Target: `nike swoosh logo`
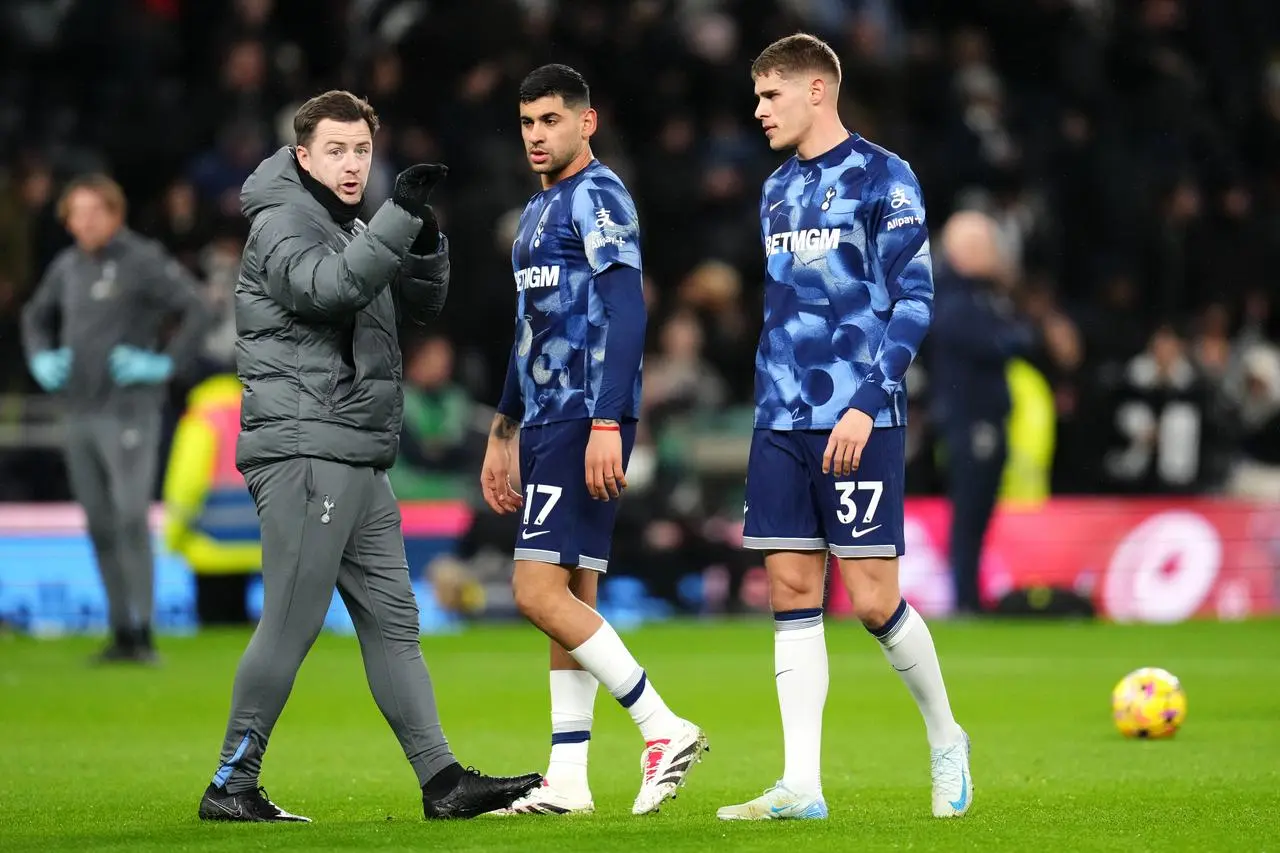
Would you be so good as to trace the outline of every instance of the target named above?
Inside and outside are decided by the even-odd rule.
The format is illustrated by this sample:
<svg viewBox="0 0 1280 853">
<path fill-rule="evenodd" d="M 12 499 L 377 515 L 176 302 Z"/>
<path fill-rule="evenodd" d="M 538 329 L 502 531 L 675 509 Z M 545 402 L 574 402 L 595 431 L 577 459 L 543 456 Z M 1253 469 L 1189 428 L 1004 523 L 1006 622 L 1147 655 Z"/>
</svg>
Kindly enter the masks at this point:
<svg viewBox="0 0 1280 853">
<path fill-rule="evenodd" d="M 779 201 L 769 206 L 768 211 L 772 211 L 776 208 L 783 203 L 783 201 Z"/>
<path fill-rule="evenodd" d="M 962 770 L 962 789 L 958 799 L 948 803 L 958 811 L 964 809 L 968 798 L 968 792 L 967 775 Z"/>
<path fill-rule="evenodd" d="M 233 807 L 227 805 L 217 800 L 210 799 L 208 803 L 223 812 L 230 817 L 237 818 L 243 817 L 243 809 L 240 803 L 236 802 Z"/>
<path fill-rule="evenodd" d="M 530 532 L 526 531 L 521 534 L 522 539 L 525 540 L 531 539 L 552 532 L 548 530 L 542 530 L 544 531 Z"/>
<path fill-rule="evenodd" d="M 775 679 L 779 677 L 783 674 L 793 671 L 793 668 L 789 668 L 776 673 L 775 674 Z"/>
<path fill-rule="evenodd" d="M 880 528 L 883 525 L 876 525 L 874 526 L 863 530 L 851 529 L 850 534 L 853 538 L 857 539 L 874 531 Z"/>
</svg>

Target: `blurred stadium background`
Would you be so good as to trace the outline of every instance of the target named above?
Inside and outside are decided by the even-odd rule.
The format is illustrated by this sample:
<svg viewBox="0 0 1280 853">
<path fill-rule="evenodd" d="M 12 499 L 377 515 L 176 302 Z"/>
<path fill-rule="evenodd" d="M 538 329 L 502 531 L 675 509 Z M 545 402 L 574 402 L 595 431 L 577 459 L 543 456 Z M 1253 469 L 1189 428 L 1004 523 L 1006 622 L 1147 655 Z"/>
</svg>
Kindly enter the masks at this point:
<svg viewBox="0 0 1280 853">
<path fill-rule="evenodd" d="M 424 606 L 424 629 L 457 617 L 510 613 L 505 587 L 512 523 L 474 515 L 482 440 L 505 365 L 512 307 L 508 250 L 518 212 L 535 186 L 519 149 L 514 89 L 524 72 L 545 61 L 565 61 L 585 71 L 602 118 L 595 151 L 630 183 L 646 223 L 644 249 L 651 317 L 642 431 L 605 600 L 637 618 L 764 609 L 760 568 L 737 545 L 761 291 L 755 206 L 760 182 L 777 164 L 753 121 L 748 62 L 771 38 L 804 28 L 832 41 L 846 66 L 842 111 L 848 125 L 906 157 L 920 176 L 935 233 L 952 211 L 975 207 L 993 215 L 1020 271 L 1014 299 L 1037 333 L 1035 352 L 1012 367 L 1011 455 L 981 574 L 987 603 L 1042 584 L 1076 593 L 1105 615 L 1148 622 L 1274 612 L 1280 551 L 1280 360 L 1276 271 L 1280 246 L 1280 7 L 1265 0 L 971 0 L 671 0 L 474 0 L 462 4 L 421 0 L 14 0 L 0 7 L 0 153 L 0 620 L 40 634 L 101 629 L 104 607 L 61 459 L 60 409 L 27 375 L 20 347 L 19 313 L 52 256 L 70 241 L 53 212 L 61 185 L 78 172 L 106 170 L 125 186 L 131 227 L 160 240 L 198 277 L 215 318 L 196 368 L 173 383 L 166 423 L 171 434 L 195 386 L 233 370 L 231 297 L 246 226 L 238 211 L 239 185 L 264 154 L 291 140 L 288 121 L 300 101 L 330 85 L 367 95 L 383 117 L 367 208 L 382 202 L 398 169 L 422 159 L 447 162 L 453 171 L 438 206 L 453 245 L 454 287 L 439 327 L 404 329 L 409 405 L 395 485 L 403 503 L 412 567 L 440 598 Z M 931 415 L 928 348 L 913 368 L 906 589 L 923 613 L 948 614 L 946 462 Z M 164 476 L 156 482 L 160 632 L 196 626 L 196 584 L 177 529 L 164 533 Z M 252 616 L 256 585 L 239 575 L 201 579 L 206 620 L 234 618 L 246 593 Z M 200 460 L 170 458 L 171 501 L 201 501 L 181 480 Z"/>
<path fill-rule="evenodd" d="M 214 759 L 237 658 L 262 595 L 253 567 L 217 561 L 175 520 L 199 510 L 209 491 L 210 457 L 170 450 L 195 389 L 221 394 L 230 371 L 234 324 L 230 305 L 246 223 L 238 215 L 239 186 L 265 153 L 288 141 L 293 109 L 312 94 L 337 85 L 368 96 L 384 120 L 369 188 L 369 210 L 388 195 L 396 170 L 418 161 L 442 161 L 452 168 L 437 201 L 443 227 L 451 235 L 453 287 L 436 328 L 404 328 L 408 415 L 395 474 L 428 658 L 451 739 L 465 762 L 504 772 L 537 768 L 545 759 L 545 646 L 530 628 L 493 625 L 513 615 L 508 587 L 513 522 L 483 513 L 475 484 L 492 409 L 509 350 L 512 311 L 509 247 L 519 210 L 536 187 L 519 147 L 515 87 L 526 71 L 549 60 L 578 66 L 603 117 L 595 152 L 627 180 L 641 210 L 650 310 L 642 430 L 601 606 L 645 663 L 661 675 L 664 696 L 701 722 L 719 745 L 670 814 L 643 827 L 626 817 L 639 742 L 603 698 L 593 748 L 592 785 L 601 815 L 567 829 L 563 824 L 429 827 L 447 850 L 614 849 L 654 841 L 646 826 L 664 826 L 663 849 L 775 849 L 788 841 L 744 827 L 715 827 L 712 810 L 767 785 L 781 763 L 762 568 L 739 547 L 753 364 L 760 313 L 759 183 L 777 164 L 752 118 L 749 60 L 774 37 L 806 29 L 836 46 L 845 67 L 842 114 L 850 127 L 908 158 L 919 175 L 935 232 L 953 211 L 981 209 L 998 221 L 1005 248 L 1018 260 L 1019 314 L 1037 331 L 1034 352 L 1009 366 L 1011 454 L 980 574 L 984 602 L 1026 620 L 949 620 L 948 482 L 940 425 L 933 420 L 929 346 L 913 370 L 904 592 L 932 623 L 957 714 L 975 740 L 976 812 L 959 826 L 927 818 L 924 739 L 905 691 L 856 623 L 828 621 L 832 683 L 824 769 L 832 820 L 823 826 L 789 827 L 810 844 L 868 849 L 1276 849 L 1274 795 L 1280 766 L 1275 613 L 1280 609 L 1280 5 L 1273 0 L 6 0 L 0 4 L 0 850 L 243 850 L 241 827 L 195 827 L 196 801 Z M 52 257 L 70 241 L 54 211 L 59 191 L 74 174 L 106 170 L 126 188 L 130 226 L 163 242 L 200 281 L 215 320 L 196 368 L 172 383 L 152 522 L 157 543 L 159 670 L 91 669 L 84 664 L 104 633 L 107 613 L 61 456 L 63 414 L 27 373 L 19 337 L 20 313 Z M 275 738 L 265 778 L 283 806 L 316 817 L 306 833 L 269 833 L 275 849 L 422 849 L 419 805 L 405 765 L 362 685 L 350 624 L 337 599 Z M 1172 744 L 1123 742 L 1111 729 L 1107 691 L 1127 670 L 1163 665 L 1182 678 L 1191 699 L 1188 727 Z M 829 612 L 848 612 L 843 591 L 831 588 Z M 1100 617 L 1058 624 L 1052 612 Z"/>
</svg>

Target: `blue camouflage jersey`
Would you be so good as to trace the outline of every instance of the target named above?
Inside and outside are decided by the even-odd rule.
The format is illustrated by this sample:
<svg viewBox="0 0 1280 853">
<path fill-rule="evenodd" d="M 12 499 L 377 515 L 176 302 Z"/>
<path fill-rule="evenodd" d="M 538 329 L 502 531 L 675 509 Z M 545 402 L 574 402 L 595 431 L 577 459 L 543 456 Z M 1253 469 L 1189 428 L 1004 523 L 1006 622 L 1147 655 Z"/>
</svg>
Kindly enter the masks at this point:
<svg viewBox="0 0 1280 853">
<path fill-rule="evenodd" d="M 765 256 L 764 323 L 756 359 L 756 428 L 783 430 L 830 430 L 851 406 L 869 414 L 878 428 L 906 423 L 905 375 L 929 328 L 932 313 L 933 287 L 928 235 L 920 186 L 906 161 L 854 134 L 831 150 L 808 161 L 793 156 L 764 182 L 760 209 Z"/>
<path fill-rule="evenodd" d="M 533 196 L 522 213 L 511 255 L 518 298 L 513 366 L 518 382 L 525 426 L 594 417 L 604 378 L 605 345 L 611 323 L 630 322 L 627 318 L 607 318 L 604 304 L 596 285 L 598 276 L 617 264 L 641 271 L 638 218 L 633 200 L 617 174 L 595 159 L 584 170 Z M 635 420 L 639 412 L 641 377 L 638 370 L 620 420 Z M 633 319 L 643 329 L 643 315 Z"/>
</svg>

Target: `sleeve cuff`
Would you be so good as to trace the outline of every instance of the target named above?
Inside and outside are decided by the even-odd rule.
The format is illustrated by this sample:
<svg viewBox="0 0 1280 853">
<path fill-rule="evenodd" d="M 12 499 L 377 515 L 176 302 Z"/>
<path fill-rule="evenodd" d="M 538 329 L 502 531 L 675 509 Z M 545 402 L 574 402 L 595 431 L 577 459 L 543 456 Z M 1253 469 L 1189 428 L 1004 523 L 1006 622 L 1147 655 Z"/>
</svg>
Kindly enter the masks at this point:
<svg viewBox="0 0 1280 853">
<path fill-rule="evenodd" d="M 890 400 L 890 395 L 878 384 L 867 378 L 860 386 L 853 396 L 850 402 L 850 408 L 858 410 L 865 413 L 874 419 L 879 412 L 887 406 Z"/>
</svg>

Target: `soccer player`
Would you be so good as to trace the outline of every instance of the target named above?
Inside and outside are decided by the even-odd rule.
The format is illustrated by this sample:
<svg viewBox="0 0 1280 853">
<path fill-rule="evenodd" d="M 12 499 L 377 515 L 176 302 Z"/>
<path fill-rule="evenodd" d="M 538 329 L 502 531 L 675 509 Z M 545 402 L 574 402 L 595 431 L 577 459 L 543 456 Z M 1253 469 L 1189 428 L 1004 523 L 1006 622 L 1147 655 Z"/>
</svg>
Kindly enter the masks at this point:
<svg viewBox="0 0 1280 853">
<path fill-rule="evenodd" d="M 820 779 L 821 727 L 829 680 L 822 611 L 827 553 L 835 554 L 856 613 L 904 681 L 924 716 L 931 753 L 934 816 L 962 816 L 973 802 L 966 735 L 952 716 L 932 638 L 926 624 L 899 593 L 897 559 L 903 552 L 905 374 L 930 325 L 933 290 L 928 238 L 920 189 L 907 162 L 845 129 L 836 110 L 842 70 L 833 50 L 815 37 L 798 33 L 765 48 L 752 66 L 759 119 L 772 150 L 796 149 L 796 154 L 765 180 L 760 207 L 766 266 L 764 325 L 756 358 L 756 426 L 749 458 L 744 547 L 763 551 L 775 620 L 775 676 L 784 735 L 785 767 L 782 778 L 759 798 L 718 810 L 721 820 L 749 820 L 827 817 Z"/>
<path fill-rule="evenodd" d="M 585 79 L 564 65 L 546 65 L 527 75 L 520 88 L 520 118 L 527 157 L 543 188 L 525 206 L 511 254 L 518 301 L 515 337 L 505 384 L 480 475 L 486 501 L 497 514 L 524 511 L 515 549 L 514 594 L 520 611 L 551 639 L 552 752 L 543 787 L 511 805 L 515 813 L 564 814 L 594 810 L 587 778 L 587 758 L 597 681 L 628 710 L 645 740 L 641 787 L 632 809 L 636 815 L 653 812 L 680 787 L 708 744 L 702 729 L 672 713 L 612 627 L 594 609 L 598 573 L 606 572 L 618 500 L 626 486 L 625 469 L 635 439 L 646 316 L 642 292 L 638 221 L 632 198 L 617 176 L 593 157 L 589 141 L 598 124 Z M 519 477 L 513 480 L 511 449 L 518 433 Z"/>
</svg>

